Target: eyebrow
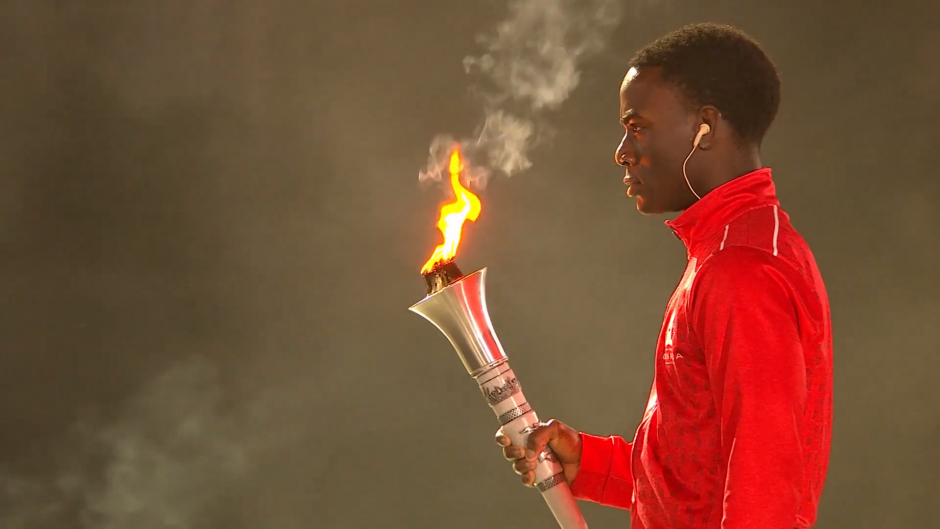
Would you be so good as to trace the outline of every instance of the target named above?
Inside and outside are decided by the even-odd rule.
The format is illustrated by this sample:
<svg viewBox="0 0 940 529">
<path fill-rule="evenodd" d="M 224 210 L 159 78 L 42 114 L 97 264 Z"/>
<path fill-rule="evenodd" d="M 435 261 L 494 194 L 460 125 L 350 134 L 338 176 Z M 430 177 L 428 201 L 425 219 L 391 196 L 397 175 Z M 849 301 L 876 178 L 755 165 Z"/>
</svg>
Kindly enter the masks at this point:
<svg viewBox="0 0 940 529">
<path fill-rule="evenodd" d="M 620 119 L 621 123 L 626 124 L 630 119 L 637 118 L 643 118 L 640 114 L 635 111 L 631 109 L 622 114 Z"/>
</svg>

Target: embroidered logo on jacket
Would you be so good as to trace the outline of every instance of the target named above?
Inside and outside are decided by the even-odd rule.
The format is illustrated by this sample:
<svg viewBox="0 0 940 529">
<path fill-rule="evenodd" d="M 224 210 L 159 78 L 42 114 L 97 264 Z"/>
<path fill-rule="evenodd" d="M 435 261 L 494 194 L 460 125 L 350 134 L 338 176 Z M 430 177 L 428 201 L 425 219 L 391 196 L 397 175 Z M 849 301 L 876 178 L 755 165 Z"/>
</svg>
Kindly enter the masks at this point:
<svg viewBox="0 0 940 529">
<path fill-rule="evenodd" d="M 664 362 L 668 365 L 674 365 L 677 358 L 678 359 L 683 358 L 681 353 L 675 352 L 676 328 L 675 322 L 676 316 L 676 312 L 674 309 L 671 314 L 666 328 L 665 335 L 664 352 L 662 356 Z"/>
</svg>

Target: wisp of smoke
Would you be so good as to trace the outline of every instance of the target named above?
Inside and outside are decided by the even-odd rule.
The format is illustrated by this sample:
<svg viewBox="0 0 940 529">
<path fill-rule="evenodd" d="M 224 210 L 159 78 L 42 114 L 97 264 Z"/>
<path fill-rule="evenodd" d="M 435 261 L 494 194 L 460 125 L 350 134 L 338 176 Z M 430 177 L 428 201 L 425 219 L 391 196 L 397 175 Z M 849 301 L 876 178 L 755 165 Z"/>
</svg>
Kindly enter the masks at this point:
<svg viewBox="0 0 940 529">
<path fill-rule="evenodd" d="M 248 402 L 234 401 L 225 394 L 214 365 L 197 356 L 177 365 L 150 382 L 124 405 L 119 415 L 107 424 L 81 424 L 76 431 L 77 442 L 72 442 L 54 476 L 24 478 L 0 470 L 0 526 L 4 529 L 45 529 L 53 527 L 65 529 L 200 529 L 216 526 L 209 514 L 232 488 L 251 471 L 251 463 L 263 452 L 284 447 L 293 434 L 285 434 L 283 423 L 267 424 L 276 403 L 267 398 L 252 398 Z"/>
<path fill-rule="evenodd" d="M 485 50 L 482 55 L 465 58 L 464 65 L 467 73 L 486 76 L 492 86 L 477 89 L 484 102 L 484 120 L 471 137 L 458 141 L 450 135 L 440 135 L 432 140 L 427 168 L 419 173 L 419 182 L 446 181 L 449 151 L 456 141 L 464 153 L 466 171 L 463 176 L 470 185 L 482 190 L 494 171 L 509 176 L 528 169 L 532 164 L 527 152 L 548 137 L 550 131 L 540 121 L 542 111 L 557 109 L 580 83 L 579 62 L 585 57 L 601 50 L 609 33 L 619 22 L 622 7 L 617 0 L 510 0 L 508 18 L 497 25 L 493 33 L 478 36 L 478 40 Z"/>
</svg>

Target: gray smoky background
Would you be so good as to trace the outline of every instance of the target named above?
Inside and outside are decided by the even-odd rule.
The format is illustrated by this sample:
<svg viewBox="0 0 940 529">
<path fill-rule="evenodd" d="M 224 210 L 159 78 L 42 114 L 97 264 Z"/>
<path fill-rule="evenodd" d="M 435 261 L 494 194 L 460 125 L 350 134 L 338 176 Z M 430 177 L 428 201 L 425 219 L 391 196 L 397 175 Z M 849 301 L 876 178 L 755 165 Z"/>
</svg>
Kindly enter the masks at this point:
<svg viewBox="0 0 940 529">
<path fill-rule="evenodd" d="M 450 153 L 455 144 L 460 146 L 464 161 L 461 177 L 476 189 L 483 189 L 494 172 L 508 177 L 532 166 L 528 151 L 551 140 L 553 129 L 544 119 L 544 112 L 558 109 L 580 83 L 579 62 L 602 49 L 611 30 L 619 24 L 624 2 L 617 0 L 512 0 L 507 3 L 507 18 L 496 25 L 492 31 L 478 34 L 476 40 L 483 48 L 483 54 L 464 57 L 463 63 L 466 73 L 483 78 L 481 83 L 472 85 L 472 92 L 478 96 L 485 116 L 470 137 L 459 140 L 451 134 L 440 134 L 432 140 L 427 167 L 419 173 L 419 181 L 447 182 Z"/>
<path fill-rule="evenodd" d="M 471 165 L 467 177 L 484 204 L 479 219 L 465 228 L 457 260 L 464 272 L 487 266 L 489 313 L 534 409 L 591 433 L 631 436 L 645 405 L 663 307 L 684 266 L 684 250 L 657 217 L 641 217 L 626 197 L 612 153 L 620 138 L 616 96 L 629 56 L 647 41 L 691 21 L 736 23 L 762 42 L 781 70 L 784 102 L 763 149 L 787 211 L 814 249 L 830 293 L 835 336 L 835 418 L 832 461 L 817 528 L 922 528 L 935 526 L 940 410 L 936 384 L 940 346 L 940 224 L 935 139 L 940 112 L 936 7 L 929 3 L 658 1 L 569 0 L 490 2 L 231 0 L 140 2 L 11 0 L 0 3 L 0 385 L 0 529 L 255 529 L 407 527 L 550 527 L 555 522 L 537 493 L 520 485 L 493 441 L 496 420 L 441 333 L 406 309 L 426 292 L 418 270 L 439 240 L 441 161 L 453 142 L 461 143 Z M 629 527 L 629 513 L 583 503 L 591 527 Z"/>
</svg>

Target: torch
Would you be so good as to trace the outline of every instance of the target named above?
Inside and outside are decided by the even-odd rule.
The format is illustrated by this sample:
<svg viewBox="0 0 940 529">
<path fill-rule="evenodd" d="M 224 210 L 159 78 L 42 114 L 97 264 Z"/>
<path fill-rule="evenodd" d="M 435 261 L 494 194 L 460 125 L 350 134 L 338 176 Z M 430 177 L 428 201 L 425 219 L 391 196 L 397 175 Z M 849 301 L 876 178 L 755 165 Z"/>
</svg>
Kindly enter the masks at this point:
<svg viewBox="0 0 940 529">
<path fill-rule="evenodd" d="M 529 433 L 540 421 L 523 394 L 521 384 L 508 363 L 508 359 L 493 328 L 486 306 L 485 289 L 486 267 L 464 276 L 454 261 L 463 224 L 466 220 L 475 221 L 481 208 L 479 199 L 459 183 L 462 164 L 459 149 L 455 146 L 451 154 L 449 166 L 450 181 L 456 200 L 442 207 L 438 226 L 444 237 L 444 242 L 437 247 L 421 271 L 427 285 L 427 296 L 409 308 L 432 323 L 444 334 L 456 351 L 468 373 L 478 384 L 488 404 L 495 414 L 504 432 L 511 440 L 513 445 L 524 446 Z M 535 484 L 562 529 L 588 529 L 586 524 L 564 476 L 562 467 L 550 447 L 538 455 L 535 471 Z"/>
</svg>

